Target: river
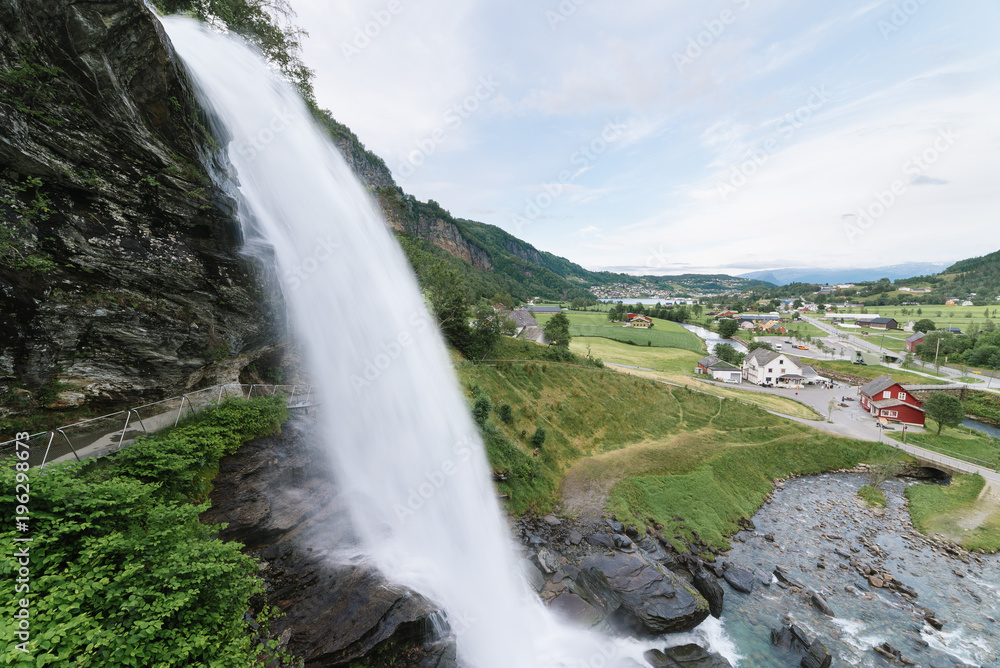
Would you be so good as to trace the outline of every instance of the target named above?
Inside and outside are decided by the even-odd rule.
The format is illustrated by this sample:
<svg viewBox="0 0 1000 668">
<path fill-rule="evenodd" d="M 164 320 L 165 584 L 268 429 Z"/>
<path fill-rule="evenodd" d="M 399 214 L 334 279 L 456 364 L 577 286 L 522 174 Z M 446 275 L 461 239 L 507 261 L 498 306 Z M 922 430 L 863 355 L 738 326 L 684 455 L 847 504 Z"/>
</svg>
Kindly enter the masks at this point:
<svg viewBox="0 0 1000 668">
<path fill-rule="evenodd" d="M 738 593 L 722 580 L 726 595 L 722 622 L 741 655 L 740 668 L 765 668 L 798 664 L 798 659 L 771 646 L 769 630 L 791 622 L 806 631 L 810 639 L 818 637 L 834 657 L 833 666 L 892 666 L 874 652 L 874 647 L 887 641 L 918 666 L 941 667 L 993 665 L 1000 660 L 1000 570 L 997 555 L 964 555 L 964 560 L 949 556 L 913 531 L 903 493 L 907 483 L 897 480 L 887 483 L 887 509 L 871 509 L 854 494 L 865 482 L 861 474 L 830 474 L 789 480 L 753 518 L 756 530 L 737 533 L 726 561 L 757 571 L 769 586 L 757 582 L 751 594 Z M 837 616 L 827 617 L 810 604 L 809 594 L 783 588 L 771 574 L 778 564 L 786 568 L 789 576 L 823 595 Z M 912 603 L 898 592 L 873 586 L 858 570 L 866 564 L 891 575 L 918 594 Z M 925 622 L 923 608 L 930 608 L 944 624 L 942 631 Z"/>
<path fill-rule="evenodd" d="M 967 418 L 962 422 L 963 426 L 980 431 L 995 437 L 1000 438 L 1000 428 L 973 419 Z"/>
<path fill-rule="evenodd" d="M 741 341 L 723 338 L 714 332 L 703 327 L 690 324 L 682 323 L 682 327 L 695 334 L 705 341 L 707 345 L 709 354 L 712 353 L 717 345 L 724 343 L 732 346 L 739 352 L 747 353 L 747 347 Z"/>
</svg>

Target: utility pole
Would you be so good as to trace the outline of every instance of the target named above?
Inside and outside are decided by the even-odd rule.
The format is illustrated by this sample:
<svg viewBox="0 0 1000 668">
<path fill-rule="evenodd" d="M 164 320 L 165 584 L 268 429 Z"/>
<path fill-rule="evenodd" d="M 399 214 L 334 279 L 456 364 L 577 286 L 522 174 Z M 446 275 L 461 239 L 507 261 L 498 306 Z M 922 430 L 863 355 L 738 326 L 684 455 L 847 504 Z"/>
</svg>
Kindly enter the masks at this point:
<svg viewBox="0 0 1000 668">
<path fill-rule="evenodd" d="M 938 357 L 940 345 L 940 339 L 941 341 L 940 337 L 937 341 L 935 355 L 935 360 L 934 364 L 936 369 L 939 369 L 938 362 Z"/>
</svg>

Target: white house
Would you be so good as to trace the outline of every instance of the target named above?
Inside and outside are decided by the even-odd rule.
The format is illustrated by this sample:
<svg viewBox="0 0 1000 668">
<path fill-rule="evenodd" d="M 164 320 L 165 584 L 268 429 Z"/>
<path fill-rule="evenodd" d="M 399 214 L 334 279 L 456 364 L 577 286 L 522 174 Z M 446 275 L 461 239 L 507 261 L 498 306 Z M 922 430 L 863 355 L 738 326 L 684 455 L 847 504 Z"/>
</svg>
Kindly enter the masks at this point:
<svg viewBox="0 0 1000 668">
<path fill-rule="evenodd" d="M 711 375 L 715 380 L 719 380 L 724 382 L 737 384 L 741 382 L 742 375 L 739 367 L 721 360 L 714 356 L 709 356 L 701 359 L 697 362 L 696 373 Z"/>
<path fill-rule="evenodd" d="M 797 388 L 807 384 L 826 381 L 810 367 L 804 365 L 800 359 L 794 356 L 759 348 L 746 355 L 742 368 L 743 379 L 758 385 L 782 387 L 792 387 Z"/>
</svg>

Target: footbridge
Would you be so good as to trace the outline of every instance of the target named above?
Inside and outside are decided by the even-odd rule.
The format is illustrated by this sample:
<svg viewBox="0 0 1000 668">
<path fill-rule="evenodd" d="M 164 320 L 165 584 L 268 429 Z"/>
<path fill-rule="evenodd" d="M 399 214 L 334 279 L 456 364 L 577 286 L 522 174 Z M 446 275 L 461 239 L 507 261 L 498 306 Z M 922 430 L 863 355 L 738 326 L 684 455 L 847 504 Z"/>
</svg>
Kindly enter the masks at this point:
<svg viewBox="0 0 1000 668">
<path fill-rule="evenodd" d="M 916 445 L 889 440 L 884 442 L 906 452 L 915 458 L 921 466 L 941 471 L 949 475 L 964 474 L 978 474 L 986 481 L 980 496 L 982 498 L 987 495 L 1000 496 L 1000 473 L 988 462 L 976 460 L 977 463 L 920 447 Z"/>
</svg>

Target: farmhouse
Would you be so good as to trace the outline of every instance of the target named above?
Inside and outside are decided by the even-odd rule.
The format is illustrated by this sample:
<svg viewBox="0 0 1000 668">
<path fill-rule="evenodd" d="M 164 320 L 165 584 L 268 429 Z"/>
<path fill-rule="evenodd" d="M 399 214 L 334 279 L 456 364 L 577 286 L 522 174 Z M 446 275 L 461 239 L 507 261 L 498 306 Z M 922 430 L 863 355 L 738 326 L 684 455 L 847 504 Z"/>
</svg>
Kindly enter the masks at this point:
<svg viewBox="0 0 1000 668">
<path fill-rule="evenodd" d="M 804 365 L 798 357 L 760 348 L 748 354 L 744 359 L 742 370 L 743 379 L 758 385 L 767 386 L 799 388 L 806 384 L 811 384 L 828 381 L 820 376 L 810 367 Z"/>
<path fill-rule="evenodd" d="M 872 381 L 860 388 L 860 405 L 874 417 L 881 420 L 885 420 L 907 424 L 923 426 L 925 421 L 925 416 L 922 407 L 922 402 L 903 386 L 892 380 L 891 376 L 885 375 Z"/>
<path fill-rule="evenodd" d="M 741 383 L 742 375 L 740 368 L 732 364 L 721 360 L 714 356 L 709 356 L 698 360 L 695 373 L 711 375 L 714 379 L 729 383 Z"/>
<path fill-rule="evenodd" d="M 653 324 L 651 318 L 644 315 L 629 313 L 626 316 L 626 327 L 643 328 L 650 328 Z"/>
<path fill-rule="evenodd" d="M 907 352 L 915 352 L 917 346 L 924 341 L 925 335 L 923 332 L 916 332 L 905 339 L 905 348 Z"/>
<path fill-rule="evenodd" d="M 896 320 L 892 318 L 886 318 L 876 317 L 876 318 L 865 320 L 858 320 L 857 324 L 863 327 L 869 327 L 873 329 L 891 330 L 898 329 L 898 324 Z"/>
</svg>

